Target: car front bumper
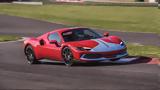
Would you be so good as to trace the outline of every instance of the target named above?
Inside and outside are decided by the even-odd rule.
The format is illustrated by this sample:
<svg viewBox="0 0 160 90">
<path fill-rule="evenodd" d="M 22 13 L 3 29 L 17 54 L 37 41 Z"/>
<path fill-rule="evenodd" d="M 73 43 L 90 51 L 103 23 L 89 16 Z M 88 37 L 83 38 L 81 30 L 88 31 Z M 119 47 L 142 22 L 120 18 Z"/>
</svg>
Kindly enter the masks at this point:
<svg viewBox="0 0 160 90">
<path fill-rule="evenodd" d="M 79 61 L 87 62 L 91 62 L 104 61 L 108 61 L 106 60 L 111 61 L 112 60 L 113 61 L 124 57 L 128 56 L 128 54 L 126 48 L 125 49 L 119 50 L 108 52 L 90 52 L 86 51 L 80 52 L 75 52 L 74 54 L 74 58 Z"/>
<path fill-rule="evenodd" d="M 84 53 L 80 58 L 80 60 L 85 61 L 101 61 L 110 60 L 114 60 L 122 58 L 129 55 L 128 54 L 127 52 L 125 53 L 116 55 L 113 57 L 106 57 L 92 58 L 87 58 L 83 57 L 86 55 Z"/>
</svg>

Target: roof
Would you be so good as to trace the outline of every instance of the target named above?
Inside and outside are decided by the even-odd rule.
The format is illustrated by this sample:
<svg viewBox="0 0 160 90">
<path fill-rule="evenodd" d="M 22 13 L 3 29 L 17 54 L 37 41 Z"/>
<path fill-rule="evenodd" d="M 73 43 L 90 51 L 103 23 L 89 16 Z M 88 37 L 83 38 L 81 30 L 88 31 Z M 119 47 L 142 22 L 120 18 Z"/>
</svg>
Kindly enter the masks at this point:
<svg viewBox="0 0 160 90">
<path fill-rule="evenodd" d="M 74 30 L 79 29 L 84 29 L 84 27 L 72 27 L 68 28 L 63 28 L 51 31 L 50 33 L 52 33 L 57 32 L 62 33 L 66 31 L 72 30 L 76 29 Z"/>
</svg>

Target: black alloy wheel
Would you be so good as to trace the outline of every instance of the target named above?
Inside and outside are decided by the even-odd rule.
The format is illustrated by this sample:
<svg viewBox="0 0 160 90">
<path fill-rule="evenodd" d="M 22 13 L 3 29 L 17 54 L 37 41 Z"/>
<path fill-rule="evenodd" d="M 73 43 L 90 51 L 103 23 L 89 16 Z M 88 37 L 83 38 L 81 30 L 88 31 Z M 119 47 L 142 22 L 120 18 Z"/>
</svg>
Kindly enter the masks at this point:
<svg viewBox="0 0 160 90">
<path fill-rule="evenodd" d="M 70 49 L 68 48 L 70 47 L 65 47 L 62 51 L 62 55 L 64 62 L 66 66 L 71 66 L 73 63 L 73 55 Z"/>
<path fill-rule="evenodd" d="M 27 58 L 29 64 L 37 64 L 38 62 L 36 59 L 32 46 L 28 45 L 25 49 L 25 54 Z"/>
</svg>

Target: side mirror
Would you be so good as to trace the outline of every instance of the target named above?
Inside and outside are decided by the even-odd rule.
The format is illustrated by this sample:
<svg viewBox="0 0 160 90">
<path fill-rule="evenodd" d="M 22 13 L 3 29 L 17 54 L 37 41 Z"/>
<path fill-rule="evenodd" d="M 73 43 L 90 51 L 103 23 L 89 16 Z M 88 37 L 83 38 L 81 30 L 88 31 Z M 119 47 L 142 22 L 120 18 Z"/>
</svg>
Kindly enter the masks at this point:
<svg viewBox="0 0 160 90">
<path fill-rule="evenodd" d="M 108 37 L 109 36 L 109 32 L 107 32 L 103 33 L 104 38 L 105 37 Z"/>
<path fill-rule="evenodd" d="M 58 48 L 60 46 L 56 40 L 50 40 L 49 43 L 51 44 L 55 44 Z"/>
<path fill-rule="evenodd" d="M 50 40 L 49 43 L 52 44 L 57 44 L 57 41 L 55 40 Z"/>
</svg>

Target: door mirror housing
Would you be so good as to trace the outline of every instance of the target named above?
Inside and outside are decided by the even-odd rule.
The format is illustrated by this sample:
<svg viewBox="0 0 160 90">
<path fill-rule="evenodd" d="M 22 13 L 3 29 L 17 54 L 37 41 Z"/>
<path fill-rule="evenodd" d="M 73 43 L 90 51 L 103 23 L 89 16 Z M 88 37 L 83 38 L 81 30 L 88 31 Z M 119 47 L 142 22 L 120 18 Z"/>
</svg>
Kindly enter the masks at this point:
<svg viewBox="0 0 160 90">
<path fill-rule="evenodd" d="M 58 48 L 60 46 L 56 40 L 50 40 L 49 43 L 51 44 L 55 44 Z"/>
<path fill-rule="evenodd" d="M 52 44 L 57 44 L 57 41 L 55 40 L 50 40 L 49 43 Z"/>
<path fill-rule="evenodd" d="M 109 32 L 107 32 L 103 33 L 104 38 L 105 37 L 108 37 L 109 36 Z"/>
</svg>

